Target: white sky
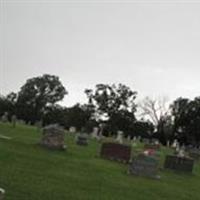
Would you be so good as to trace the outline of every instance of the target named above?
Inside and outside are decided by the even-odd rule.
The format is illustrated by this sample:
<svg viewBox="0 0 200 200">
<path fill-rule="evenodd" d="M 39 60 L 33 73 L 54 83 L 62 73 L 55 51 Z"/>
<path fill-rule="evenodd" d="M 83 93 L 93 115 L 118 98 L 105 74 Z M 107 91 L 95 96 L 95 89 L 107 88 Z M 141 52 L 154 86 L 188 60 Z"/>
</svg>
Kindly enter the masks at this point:
<svg viewBox="0 0 200 200">
<path fill-rule="evenodd" d="M 12 91 L 18 92 L 21 86 L 25 83 L 26 79 L 46 73 L 58 75 L 66 88 L 69 92 L 63 103 L 68 106 L 80 102 L 86 102 L 84 91 L 85 88 L 92 88 L 98 83 L 123 83 L 129 86 L 134 90 L 138 91 L 138 97 L 141 98 L 148 95 L 153 96 L 167 96 L 172 100 L 179 96 L 190 97 L 200 96 L 200 0 L 181 1 L 175 0 L 146 1 L 116 0 L 101 1 L 95 0 L 91 1 L 43 0 L 0 0 L 1 4 L 1 23 L 0 48 L 1 52 L 0 57 L 0 93 L 6 94 Z"/>
</svg>

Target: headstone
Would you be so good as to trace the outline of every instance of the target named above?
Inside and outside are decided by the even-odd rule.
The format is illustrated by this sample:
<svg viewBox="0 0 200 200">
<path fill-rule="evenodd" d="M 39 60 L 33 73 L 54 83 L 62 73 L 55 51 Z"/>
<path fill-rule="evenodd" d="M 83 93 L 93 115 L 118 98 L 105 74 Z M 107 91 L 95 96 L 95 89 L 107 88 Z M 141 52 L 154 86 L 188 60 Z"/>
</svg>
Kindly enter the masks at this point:
<svg viewBox="0 0 200 200">
<path fill-rule="evenodd" d="M 159 179 L 161 177 L 158 175 L 159 167 L 159 161 L 155 158 L 151 156 L 148 156 L 143 154 L 139 154 L 131 163 L 129 169 L 129 173 L 134 175 L 143 176 L 151 178 Z"/>
<path fill-rule="evenodd" d="M 8 112 L 5 112 L 4 115 L 3 115 L 1 120 L 3 120 L 1 121 L 5 123 L 8 122 Z"/>
<path fill-rule="evenodd" d="M 123 132 L 122 131 L 118 131 L 117 134 L 117 136 L 116 140 L 119 144 L 123 144 Z"/>
<path fill-rule="evenodd" d="M 131 148 L 130 146 L 114 143 L 103 143 L 101 147 L 101 151 L 100 153 L 101 157 L 108 159 L 117 161 L 125 163 L 128 163 L 130 161 L 131 155 Z"/>
<path fill-rule="evenodd" d="M 168 139 L 167 144 L 168 149 L 170 146 L 170 141 Z"/>
<path fill-rule="evenodd" d="M 175 139 L 173 143 L 172 144 L 172 148 L 176 149 L 179 145 L 177 140 Z"/>
<path fill-rule="evenodd" d="M 88 144 L 88 138 L 86 134 L 78 134 L 76 139 L 76 143 L 79 145 L 87 146 Z"/>
<path fill-rule="evenodd" d="M 105 126 L 103 123 L 99 125 L 99 133 L 98 131 L 99 138 L 100 140 L 103 136 L 103 134 Z"/>
<path fill-rule="evenodd" d="M 144 144 L 150 144 L 150 139 L 146 138 L 142 138 L 144 139 L 142 140 Z"/>
<path fill-rule="evenodd" d="M 200 149 L 195 148 L 191 148 L 193 149 L 190 149 L 187 151 L 190 157 L 194 159 L 195 160 L 200 160 Z"/>
<path fill-rule="evenodd" d="M 1 188 L 0 189 L 0 200 L 4 200 L 5 192 L 5 190 Z"/>
<path fill-rule="evenodd" d="M 43 137 L 42 135 L 41 145 L 46 147 L 50 149 L 52 149 L 65 150 L 66 148 L 64 141 L 64 129 L 57 125 L 58 124 L 52 124 L 54 125 L 50 125 L 43 128 Z"/>
<path fill-rule="evenodd" d="M 73 126 L 69 128 L 69 132 L 72 133 L 76 133 L 76 127 L 73 127 Z"/>
<path fill-rule="evenodd" d="M 100 139 L 99 134 L 99 128 L 98 127 L 94 127 L 93 130 L 92 134 L 91 135 L 93 139 L 95 139 L 99 140 Z"/>
<path fill-rule="evenodd" d="M 191 172 L 193 171 L 194 161 L 193 159 L 185 157 L 180 157 L 173 155 L 170 155 L 166 156 L 166 157 L 164 165 L 164 168 L 169 169 L 175 170 L 178 171 L 187 172 Z"/>
</svg>

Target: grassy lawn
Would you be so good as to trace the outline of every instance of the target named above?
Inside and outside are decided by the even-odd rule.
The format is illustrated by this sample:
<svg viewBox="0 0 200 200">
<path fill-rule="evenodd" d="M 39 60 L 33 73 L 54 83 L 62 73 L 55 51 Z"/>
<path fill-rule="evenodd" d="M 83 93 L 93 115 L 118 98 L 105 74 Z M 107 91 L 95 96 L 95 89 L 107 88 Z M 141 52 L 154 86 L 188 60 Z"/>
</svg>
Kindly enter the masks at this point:
<svg viewBox="0 0 200 200">
<path fill-rule="evenodd" d="M 6 200 L 134 200 L 200 200 L 200 162 L 196 163 L 193 174 L 186 174 L 163 170 L 160 171 L 161 180 L 155 180 L 139 177 L 127 175 L 127 165 L 120 164 L 110 161 L 104 160 L 98 157 L 98 153 L 101 145 L 95 141 L 90 141 L 89 146 L 85 147 L 77 146 L 72 136 L 66 136 L 67 151 L 52 151 L 44 149 L 37 144 L 40 140 L 41 135 L 35 127 L 19 125 L 15 128 L 8 124 L 0 124 L 0 134 L 13 138 L 9 140 L 0 138 L 0 186 L 6 190 Z M 169 150 L 163 148 L 161 152 L 161 167 L 165 155 Z"/>
</svg>

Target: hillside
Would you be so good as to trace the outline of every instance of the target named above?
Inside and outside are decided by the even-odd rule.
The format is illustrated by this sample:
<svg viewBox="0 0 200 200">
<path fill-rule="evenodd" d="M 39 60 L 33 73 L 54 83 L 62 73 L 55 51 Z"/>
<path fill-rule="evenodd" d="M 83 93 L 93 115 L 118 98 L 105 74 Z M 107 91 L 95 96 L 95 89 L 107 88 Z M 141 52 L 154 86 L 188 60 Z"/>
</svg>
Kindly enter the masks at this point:
<svg viewBox="0 0 200 200">
<path fill-rule="evenodd" d="M 200 185 L 200 162 L 196 163 L 193 174 L 176 173 L 172 171 L 164 170 L 160 172 L 161 180 L 155 180 L 127 175 L 127 165 L 117 163 L 99 158 L 98 154 L 100 147 L 100 143 L 91 140 L 88 147 L 77 146 L 74 141 L 74 137 L 67 135 L 66 138 L 67 151 L 53 151 L 47 150 L 38 145 L 41 135 L 35 127 L 19 125 L 14 129 L 8 124 L 4 124 L 0 123 L 0 135 L 10 137 L 10 139 L 0 138 L 0 186 L 6 190 L 6 200 L 134 200 L 196 200 L 200 199 L 200 195 L 199 191 Z M 161 153 L 162 161 L 167 150 L 163 148 Z"/>
</svg>

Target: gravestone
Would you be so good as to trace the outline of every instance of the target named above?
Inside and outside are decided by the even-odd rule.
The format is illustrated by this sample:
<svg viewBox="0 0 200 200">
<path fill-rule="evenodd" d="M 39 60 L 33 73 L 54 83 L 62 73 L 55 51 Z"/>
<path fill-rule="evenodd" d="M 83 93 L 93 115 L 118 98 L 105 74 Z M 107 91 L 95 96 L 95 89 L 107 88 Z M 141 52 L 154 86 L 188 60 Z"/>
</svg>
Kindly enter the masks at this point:
<svg viewBox="0 0 200 200">
<path fill-rule="evenodd" d="M 114 143 L 103 143 L 101 147 L 101 151 L 100 154 L 102 158 L 104 158 L 121 162 L 126 163 L 128 163 L 130 161 L 131 155 L 131 148 L 130 146 Z"/>
<path fill-rule="evenodd" d="M 179 144 L 177 140 L 176 138 L 172 144 L 172 148 L 176 149 L 179 148 Z"/>
<path fill-rule="evenodd" d="M 17 119 L 16 115 L 12 115 L 11 120 L 13 128 L 17 127 L 16 126 L 16 123 Z"/>
<path fill-rule="evenodd" d="M 76 127 L 73 127 L 73 126 L 69 128 L 69 132 L 72 133 L 76 133 Z"/>
<path fill-rule="evenodd" d="M 1 188 L 0 189 L 0 200 L 4 200 L 5 192 L 5 190 Z"/>
<path fill-rule="evenodd" d="M 200 158 L 200 149 L 194 148 L 190 149 L 188 151 L 189 156 L 195 160 L 199 160 Z"/>
<path fill-rule="evenodd" d="M 76 143 L 79 145 L 86 146 L 88 145 L 88 138 L 86 134 L 78 134 L 76 139 Z"/>
<path fill-rule="evenodd" d="M 99 134 L 99 128 L 98 127 L 94 127 L 93 130 L 92 134 L 91 135 L 93 139 L 95 139 L 99 140 L 100 139 Z"/>
<path fill-rule="evenodd" d="M 66 150 L 66 147 L 64 143 L 64 129 L 57 125 L 58 124 L 52 124 L 54 125 L 50 125 L 43 128 L 43 135 L 41 141 L 41 145 L 50 149 Z"/>
<path fill-rule="evenodd" d="M 159 168 L 159 161 L 155 158 L 152 156 L 147 156 L 143 154 L 139 154 L 136 158 L 134 158 L 129 167 L 129 174 L 140 176 L 144 176 L 146 177 L 153 178 L 157 179 L 160 178 L 158 174 Z"/>
<path fill-rule="evenodd" d="M 4 121 L 4 123 L 8 122 L 8 112 L 5 112 L 1 119 L 3 123 Z"/>
<path fill-rule="evenodd" d="M 167 155 L 165 160 L 164 167 L 164 168 L 169 169 L 175 170 L 178 171 L 187 172 L 191 172 L 193 171 L 194 161 L 193 159 L 185 157 L 180 157 L 173 155 Z"/>
<path fill-rule="evenodd" d="M 98 133 L 99 139 L 102 139 L 104 130 L 105 128 L 105 123 L 104 125 L 103 123 L 99 125 L 99 129 Z"/>
<path fill-rule="evenodd" d="M 142 140 L 144 144 L 150 144 L 150 139 L 146 138 L 143 138 Z"/>
<path fill-rule="evenodd" d="M 123 144 L 123 132 L 122 131 L 118 131 L 117 134 L 117 136 L 116 140 L 119 144 Z"/>
</svg>

